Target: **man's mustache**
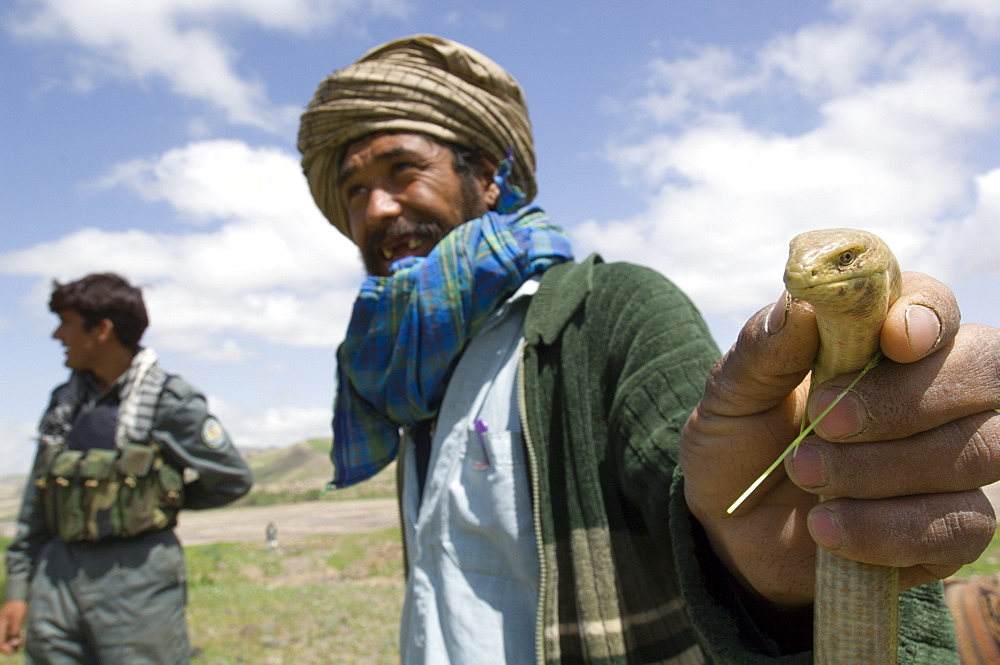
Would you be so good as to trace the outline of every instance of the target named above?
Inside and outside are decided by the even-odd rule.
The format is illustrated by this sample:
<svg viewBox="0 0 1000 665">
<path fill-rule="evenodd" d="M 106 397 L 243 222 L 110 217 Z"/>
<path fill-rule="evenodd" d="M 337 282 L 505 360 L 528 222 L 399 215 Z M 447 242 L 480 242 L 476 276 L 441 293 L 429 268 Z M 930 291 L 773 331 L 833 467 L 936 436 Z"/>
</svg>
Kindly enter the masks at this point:
<svg viewBox="0 0 1000 665">
<path fill-rule="evenodd" d="M 391 243 L 405 236 L 414 236 L 435 242 L 439 241 L 444 235 L 440 227 L 430 222 L 420 221 L 413 223 L 404 221 L 394 223 L 383 229 L 377 229 L 370 233 L 367 239 L 365 250 L 368 256 L 381 257 L 381 248 L 387 243 Z"/>
</svg>

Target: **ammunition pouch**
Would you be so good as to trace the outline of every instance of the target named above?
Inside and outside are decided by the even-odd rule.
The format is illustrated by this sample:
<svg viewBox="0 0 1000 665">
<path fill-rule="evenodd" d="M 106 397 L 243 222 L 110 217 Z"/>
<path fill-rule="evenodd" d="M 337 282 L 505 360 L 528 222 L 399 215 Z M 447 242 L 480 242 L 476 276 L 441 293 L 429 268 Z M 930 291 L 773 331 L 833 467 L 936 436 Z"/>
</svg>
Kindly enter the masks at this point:
<svg viewBox="0 0 1000 665">
<path fill-rule="evenodd" d="M 131 537 L 147 531 L 159 530 L 172 525 L 183 502 L 183 477 L 181 472 L 166 462 L 156 445 L 129 444 L 123 450 L 95 448 L 85 451 L 57 448 L 50 454 L 40 478 L 36 481 L 49 528 L 65 542 L 89 541 L 94 542 L 117 537 Z"/>
</svg>

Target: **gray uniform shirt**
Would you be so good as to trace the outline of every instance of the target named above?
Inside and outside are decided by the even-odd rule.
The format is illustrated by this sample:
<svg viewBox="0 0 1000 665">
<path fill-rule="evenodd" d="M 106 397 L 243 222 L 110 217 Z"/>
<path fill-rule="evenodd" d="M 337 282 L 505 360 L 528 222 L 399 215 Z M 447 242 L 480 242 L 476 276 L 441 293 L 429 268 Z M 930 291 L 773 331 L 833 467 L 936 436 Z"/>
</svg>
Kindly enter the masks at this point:
<svg viewBox="0 0 1000 665">
<path fill-rule="evenodd" d="M 186 485 L 184 508 L 211 508 L 228 503 L 248 492 L 252 481 L 251 471 L 224 431 L 209 411 L 205 397 L 182 378 L 172 375 L 165 384 L 156 407 L 150 439 L 159 445 L 167 461 L 179 468 L 192 470 L 196 479 Z M 34 483 L 43 450 L 37 452 L 32 474 L 25 489 L 15 537 L 8 549 L 6 557 L 7 573 L 5 600 L 28 600 L 28 584 L 42 548 L 49 539 L 56 537 L 47 527 Z M 104 401 L 117 398 L 117 383 L 101 393 L 94 382 L 80 409 L 94 408 Z M 45 413 L 53 408 L 60 387 L 53 391 L 53 399 Z"/>
</svg>

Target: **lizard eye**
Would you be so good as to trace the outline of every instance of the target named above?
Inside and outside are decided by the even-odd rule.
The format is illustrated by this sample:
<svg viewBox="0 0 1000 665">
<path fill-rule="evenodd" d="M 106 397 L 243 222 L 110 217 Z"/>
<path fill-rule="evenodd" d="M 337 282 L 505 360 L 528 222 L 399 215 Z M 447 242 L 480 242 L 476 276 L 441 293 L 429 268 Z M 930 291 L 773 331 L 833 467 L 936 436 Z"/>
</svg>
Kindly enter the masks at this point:
<svg viewBox="0 0 1000 665">
<path fill-rule="evenodd" d="M 847 266 L 854 262 L 857 253 L 853 250 L 846 250 L 840 254 L 838 258 L 838 262 L 840 266 Z"/>
</svg>

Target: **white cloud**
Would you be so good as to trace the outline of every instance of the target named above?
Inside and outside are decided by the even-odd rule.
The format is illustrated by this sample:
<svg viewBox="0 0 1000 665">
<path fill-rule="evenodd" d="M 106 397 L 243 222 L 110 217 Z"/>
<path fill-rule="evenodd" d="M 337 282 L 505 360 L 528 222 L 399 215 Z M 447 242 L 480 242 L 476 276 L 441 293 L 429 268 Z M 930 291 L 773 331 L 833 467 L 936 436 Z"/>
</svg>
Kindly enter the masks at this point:
<svg viewBox="0 0 1000 665">
<path fill-rule="evenodd" d="M 272 148 L 252 148 L 239 141 L 218 140 L 194 143 L 167 152 L 155 159 L 134 161 L 117 166 L 100 183 L 102 187 L 125 186 L 149 201 L 164 201 L 180 213 L 179 218 L 216 227 L 211 233 L 171 236 L 173 254 L 183 270 L 176 278 L 177 282 L 223 293 L 245 292 L 277 284 L 321 292 L 330 281 L 354 280 L 358 275 L 357 249 L 328 224 L 314 205 L 296 155 Z"/>
<path fill-rule="evenodd" d="M 997 36 L 1000 32 L 1000 5 L 993 0 L 909 0 L 905 3 L 892 0 L 833 0 L 831 7 L 853 19 L 876 25 L 898 25 L 915 18 L 925 19 L 929 16 L 955 17 L 965 22 L 966 26 L 971 32 L 985 36 Z"/>
<path fill-rule="evenodd" d="M 296 157 L 270 148 L 253 149 L 236 141 L 209 141 L 172 150 L 157 158 L 119 165 L 99 184 L 103 187 L 127 187 L 149 201 L 165 201 L 185 218 L 198 223 L 198 230 L 152 233 L 135 229 L 119 232 L 84 228 L 60 239 L 0 256 L 0 265 L 6 273 L 51 276 L 51 266 L 59 266 L 57 278 L 66 279 L 97 270 L 116 270 L 143 286 L 152 321 L 150 337 L 158 347 L 184 350 L 202 359 L 241 360 L 254 353 L 239 338 L 299 346 L 331 346 L 340 338 L 362 273 L 356 248 L 328 224 L 314 206 Z"/>
<path fill-rule="evenodd" d="M 986 220 L 995 219 L 1000 178 L 996 171 L 979 177 L 969 154 L 974 145 L 998 130 L 998 83 L 983 74 L 963 45 L 963 37 L 923 24 L 890 37 L 850 22 L 807 26 L 792 35 L 778 36 L 740 63 L 735 54 L 713 47 L 703 47 L 700 57 L 656 64 L 650 92 L 635 105 L 646 123 L 642 139 L 613 145 L 608 153 L 627 181 L 646 191 L 647 209 L 633 218 L 603 223 L 593 220 L 574 230 L 574 237 L 606 256 L 642 262 L 670 275 L 707 313 L 729 314 L 769 303 L 778 295 L 788 239 L 808 229 L 843 226 L 867 228 L 886 238 L 906 268 L 922 269 L 947 280 L 960 272 L 959 254 L 983 255 L 983 245 L 965 240 L 953 263 L 941 262 L 947 236 L 960 229 L 963 237 L 997 236 Z M 801 130 L 778 130 L 755 110 L 776 100 L 800 106 L 799 115 L 809 119 Z M 683 112 L 685 124 L 672 123 Z"/>
<path fill-rule="evenodd" d="M 1000 245 L 1000 167 L 975 178 L 976 206 L 962 222 L 956 232 L 948 235 L 942 247 L 942 254 L 948 258 L 960 277 L 973 278 L 980 278 L 985 275 L 1000 276 L 1000 270 L 997 266 L 997 249 Z M 996 296 L 1000 287 L 1000 278 L 993 284 L 993 295 Z"/>
<path fill-rule="evenodd" d="M 370 16 L 404 16 L 407 12 L 404 0 L 384 0 L 373 2 L 354 0 L 147 0 L 126 3 L 119 0 L 44 0 L 34 3 L 23 2 L 10 22 L 11 30 L 20 37 L 69 42 L 80 48 L 73 57 L 74 86 L 89 90 L 105 77 L 139 81 L 164 80 L 175 95 L 204 101 L 221 109 L 231 123 L 248 125 L 274 132 L 286 132 L 297 122 L 299 107 L 272 105 L 262 80 L 240 74 L 236 65 L 240 55 L 217 30 L 238 21 L 267 29 L 304 33 L 359 15 Z"/>
<path fill-rule="evenodd" d="M 311 200 L 300 201 L 305 182 L 297 157 L 277 148 L 251 147 L 242 141 L 228 140 L 207 140 L 172 149 L 152 159 L 137 159 L 114 166 L 109 174 L 95 183 L 95 187 L 127 186 L 148 201 L 167 201 L 192 222 L 203 222 L 255 216 L 275 218 L 287 215 L 291 206 L 296 212 L 308 211 L 317 214 Z"/>
<path fill-rule="evenodd" d="M 756 88 L 759 84 L 740 59 L 730 51 L 709 45 L 699 48 L 691 57 L 670 61 L 658 59 L 651 63 L 649 84 L 653 90 L 636 104 L 639 110 L 657 122 L 668 123 L 685 119 L 693 112 L 703 111 L 706 107 L 725 103 Z"/>
<path fill-rule="evenodd" d="M 797 91 L 807 95 L 821 94 L 836 91 L 850 90 L 877 63 L 883 48 L 878 36 L 857 26 L 823 24 L 812 26 L 807 26 L 791 35 L 780 35 L 768 43 L 759 54 L 763 71 L 787 78 L 794 82 Z"/>
<path fill-rule="evenodd" d="M 260 410 L 241 407 L 229 403 L 215 396 L 210 396 L 209 403 L 213 413 L 218 416 L 237 446 L 242 449 L 266 448 L 282 446 L 313 437 L 330 435 L 332 414 L 329 406 L 305 407 L 271 407 Z"/>
</svg>

